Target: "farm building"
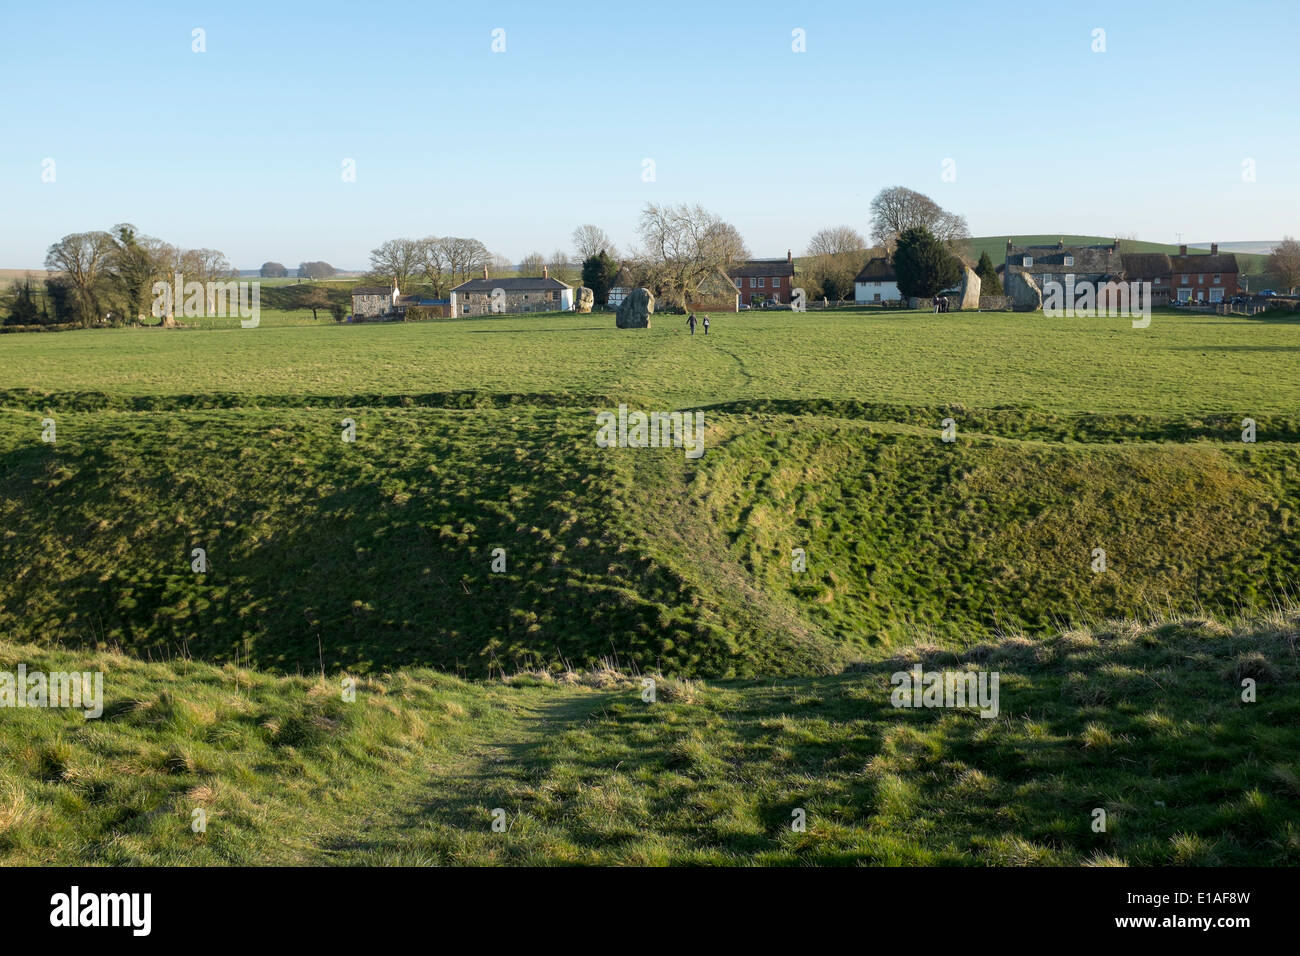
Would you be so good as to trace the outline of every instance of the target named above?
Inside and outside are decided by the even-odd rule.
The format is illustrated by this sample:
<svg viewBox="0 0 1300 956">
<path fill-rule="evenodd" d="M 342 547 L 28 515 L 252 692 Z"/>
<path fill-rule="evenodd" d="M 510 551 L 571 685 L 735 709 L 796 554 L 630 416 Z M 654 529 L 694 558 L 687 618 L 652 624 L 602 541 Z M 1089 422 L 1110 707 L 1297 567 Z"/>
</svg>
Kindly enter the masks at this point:
<svg viewBox="0 0 1300 956">
<path fill-rule="evenodd" d="M 543 277 L 512 277 L 490 278 L 485 267 L 483 277 L 462 283 L 451 290 L 450 312 L 452 317 L 571 310 L 574 304 L 573 287 L 549 276 L 547 268 L 543 267 Z"/>
<path fill-rule="evenodd" d="M 870 259 L 854 279 L 854 299 L 856 304 L 865 304 L 880 303 L 901 300 L 901 295 L 897 286 L 897 279 L 892 266 L 884 256 Z"/>
</svg>

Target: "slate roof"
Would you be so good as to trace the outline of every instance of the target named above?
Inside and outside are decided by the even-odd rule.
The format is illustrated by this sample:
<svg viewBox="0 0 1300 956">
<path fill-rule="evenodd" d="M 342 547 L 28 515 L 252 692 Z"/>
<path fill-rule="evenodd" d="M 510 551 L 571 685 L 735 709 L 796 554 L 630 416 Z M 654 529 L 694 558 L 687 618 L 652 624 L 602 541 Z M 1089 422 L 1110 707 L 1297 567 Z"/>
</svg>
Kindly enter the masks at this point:
<svg viewBox="0 0 1300 956">
<path fill-rule="evenodd" d="M 478 278 L 467 281 L 455 287 L 451 291 L 459 293 L 491 293 L 492 289 L 500 288 L 507 292 L 521 292 L 566 290 L 572 287 L 552 277 L 505 277 L 486 279 Z"/>
<path fill-rule="evenodd" d="M 1005 264 L 1013 271 L 1029 271 L 1033 273 L 1062 273 L 1110 275 L 1119 273 L 1122 268 L 1121 257 L 1113 244 L 1087 246 L 1050 245 L 1042 246 L 1008 246 Z M 1029 267 L 1022 266 L 1023 256 L 1033 257 L 1033 265 Z M 1067 256 L 1073 257 L 1073 263 L 1067 266 L 1064 261 Z"/>
<path fill-rule="evenodd" d="M 1212 255 L 1200 254 L 1202 255 L 1170 256 L 1171 268 L 1174 273 L 1200 274 L 1219 273 L 1237 274 L 1239 269 L 1235 254 L 1224 254 Z"/>
<path fill-rule="evenodd" d="M 358 286 L 351 290 L 351 295 L 390 295 L 393 291 L 391 287 L 379 286 Z"/>
<path fill-rule="evenodd" d="M 756 259 L 739 262 L 727 268 L 727 274 L 731 279 L 739 278 L 780 276 L 795 276 L 795 270 L 793 264 L 786 257 L 771 259 Z"/>
</svg>

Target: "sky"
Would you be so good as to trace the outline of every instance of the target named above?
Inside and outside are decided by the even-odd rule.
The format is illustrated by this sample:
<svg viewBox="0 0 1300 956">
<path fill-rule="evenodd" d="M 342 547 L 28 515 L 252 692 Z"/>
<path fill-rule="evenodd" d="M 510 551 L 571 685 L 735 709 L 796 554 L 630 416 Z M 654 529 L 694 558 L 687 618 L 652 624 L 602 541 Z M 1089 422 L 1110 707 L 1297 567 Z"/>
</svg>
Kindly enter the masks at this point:
<svg viewBox="0 0 1300 956">
<path fill-rule="evenodd" d="M 574 226 L 594 222 L 624 248 L 634 243 L 639 212 L 646 202 L 699 203 L 738 227 L 755 256 L 799 255 L 818 228 L 846 224 L 869 233 L 869 201 L 882 188 L 904 184 L 967 218 L 973 235 L 1044 234 L 1118 235 L 1163 242 L 1270 240 L 1300 232 L 1300 133 L 1294 75 L 1300 4 L 1292 0 L 1225 4 L 1182 0 L 1033 4 L 951 2 L 575 2 L 224 2 L 10 4 L 0 27 L 5 136 L 0 144 L 0 268 L 41 268 L 47 247 L 63 235 L 126 223 L 180 246 L 220 248 L 237 268 L 322 259 L 347 270 L 367 267 L 369 250 L 390 237 L 472 236 L 510 260 L 570 247 Z"/>
</svg>

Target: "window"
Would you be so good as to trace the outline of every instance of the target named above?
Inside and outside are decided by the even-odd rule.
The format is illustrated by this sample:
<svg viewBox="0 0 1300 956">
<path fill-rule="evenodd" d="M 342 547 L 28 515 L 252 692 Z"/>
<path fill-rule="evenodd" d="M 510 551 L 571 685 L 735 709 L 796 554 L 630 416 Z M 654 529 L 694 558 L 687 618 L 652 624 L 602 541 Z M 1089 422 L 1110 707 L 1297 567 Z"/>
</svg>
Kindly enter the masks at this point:
<svg viewBox="0 0 1300 956">
<path fill-rule="evenodd" d="M 1162 281 L 1161 277 L 1156 276 L 1153 283 L 1155 285 L 1160 285 Z"/>
<path fill-rule="evenodd" d="M 757 279 L 751 276 L 750 281 L 750 288 L 757 288 Z"/>
<path fill-rule="evenodd" d="M 1189 279 L 1190 277 L 1186 274 L 1182 274 L 1180 278 L 1181 278 L 1181 284 L 1185 285 L 1189 283 Z"/>
<path fill-rule="evenodd" d="M 772 288 L 775 289 L 779 288 L 781 279 L 778 277 L 773 277 L 771 281 L 772 281 Z"/>
<path fill-rule="evenodd" d="M 1074 257 L 1067 254 L 1064 258 L 1064 265 L 1068 267 L 1074 265 Z"/>
<path fill-rule="evenodd" d="M 1213 278 L 1213 285 L 1220 285 L 1222 280 L 1221 274 L 1216 274 Z"/>
<path fill-rule="evenodd" d="M 765 279 L 762 277 L 758 277 L 758 288 L 765 288 Z"/>
<path fill-rule="evenodd" d="M 734 282 L 737 289 L 741 289 L 743 286 L 743 278 L 735 278 Z"/>
<path fill-rule="evenodd" d="M 1204 284 L 1205 276 L 1203 275 L 1198 275 L 1197 280 L 1197 284 Z"/>
<path fill-rule="evenodd" d="M 1022 267 L 1028 268 L 1033 266 L 1033 257 L 1026 256 L 1022 258 Z"/>
</svg>

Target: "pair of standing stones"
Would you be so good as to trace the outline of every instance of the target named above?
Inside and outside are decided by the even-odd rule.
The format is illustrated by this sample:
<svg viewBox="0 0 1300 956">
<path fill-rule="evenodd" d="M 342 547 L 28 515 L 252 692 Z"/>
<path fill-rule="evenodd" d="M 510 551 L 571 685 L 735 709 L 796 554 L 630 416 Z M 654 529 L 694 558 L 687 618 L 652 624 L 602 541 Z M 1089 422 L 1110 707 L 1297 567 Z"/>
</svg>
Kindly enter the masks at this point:
<svg viewBox="0 0 1300 956">
<path fill-rule="evenodd" d="M 654 295 L 644 288 L 637 288 L 625 297 L 619 306 L 616 315 L 617 328 L 650 328 L 649 316 L 654 313 Z M 594 305 L 594 291 L 584 286 L 578 288 L 575 297 L 575 312 L 585 314 L 590 313 Z"/>
</svg>

